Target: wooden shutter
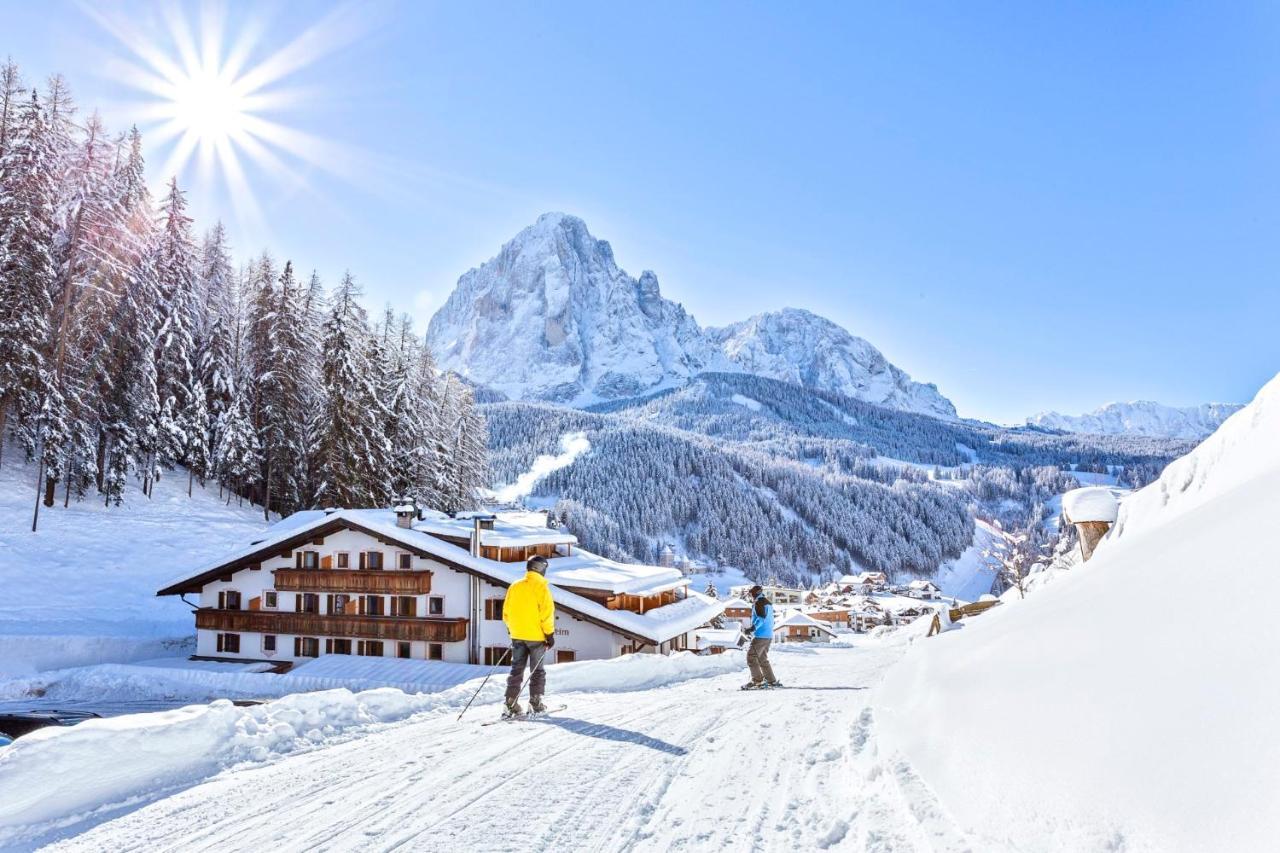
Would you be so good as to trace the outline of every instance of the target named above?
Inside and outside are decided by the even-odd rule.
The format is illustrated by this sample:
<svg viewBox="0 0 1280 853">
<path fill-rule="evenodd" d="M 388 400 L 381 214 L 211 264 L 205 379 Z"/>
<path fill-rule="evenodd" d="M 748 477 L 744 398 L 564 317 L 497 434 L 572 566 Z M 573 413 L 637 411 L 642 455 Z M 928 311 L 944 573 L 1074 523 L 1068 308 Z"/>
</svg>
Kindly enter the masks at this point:
<svg viewBox="0 0 1280 853">
<path fill-rule="evenodd" d="M 332 555 L 326 555 L 320 559 L 320 568 L 324 570 L 332 569 L 333 558 Z"/>
<path fill-rule="evenodd" d="M 362 550 L 359 554 L 359 564 L 358 566 L 360 570 L 366 569 L 367 561 L 367 553 Z"/>
</svg>

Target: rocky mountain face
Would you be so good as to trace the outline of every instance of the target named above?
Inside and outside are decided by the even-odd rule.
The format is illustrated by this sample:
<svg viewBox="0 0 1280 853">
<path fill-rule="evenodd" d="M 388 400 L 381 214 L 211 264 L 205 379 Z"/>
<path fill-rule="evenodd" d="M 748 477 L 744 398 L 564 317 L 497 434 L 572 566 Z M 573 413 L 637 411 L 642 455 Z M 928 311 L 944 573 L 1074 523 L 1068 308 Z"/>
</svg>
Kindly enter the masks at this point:
<svg viewBox="0 0 1280 853">
<path fill-rule="evenodd" d="M 609 243 L 592 237 L 581 218 L 548 212 L 506 244 L 496 257 L 463 275 L 446 303 L 430 321 L 427 338 L 440 367 L 515 399 L 542 400 L 576 405 L 634 395 L 680 383 L 704 370 L 723 367 L 722 357 L 683 307 L 662 297 L 655 274 L 646 271 L 636 280 L 617 267 Z"/>
<path fill-rule="evenodd" d="M 428 340 L 440 367 L 511 399 L 548 401 L 578 406 L 679 386 L 703 371 L 745 372 L 836 392 L 890 408 L 955 419 L 955 407 L 932 385 L 914 382 L 869 343 L 811 312 L 791 309 L 768 313 L 719 329 L 703 330 L 681 305 L 662 297 L 656 276 L 647 270 L 636 280 L 617 267 L 609 243 L 592 237 L 581 218 L 548 212 L 506 244 L 496 257 L 463 275 L 447 301 L 429 323 Z"/>
<path fill-rule="evenodd" d="M 1212 433 L 1229 417 L 1243 407 L 1235 404 L 1211 403 L 1193 407 L 1172 407 L 1149 401 L 1108 403 L 1091 413 L 1078 416 L 1065 415 L 1055 412 L 1043 412 L 1026 419 L 1029 425 L 1068 432 L 1107 435 L 1129 435 L 1189 439 L 1200 439 Z"/>
<path fill-rule="evenodd" d="M 764 313 L 725 327 L 707 330 L 707 334 L 739 371 L 795 383 L 810 388 L 838 392 L 854 398 L 889 408 L 951 419 L 956 417 L 955 407 L 934 385 L 914 382 L 904 371 L 892 364 L 870 343 L 828 320 L 805 310 L 788 308 L 779 311 Z"/>
</svg>

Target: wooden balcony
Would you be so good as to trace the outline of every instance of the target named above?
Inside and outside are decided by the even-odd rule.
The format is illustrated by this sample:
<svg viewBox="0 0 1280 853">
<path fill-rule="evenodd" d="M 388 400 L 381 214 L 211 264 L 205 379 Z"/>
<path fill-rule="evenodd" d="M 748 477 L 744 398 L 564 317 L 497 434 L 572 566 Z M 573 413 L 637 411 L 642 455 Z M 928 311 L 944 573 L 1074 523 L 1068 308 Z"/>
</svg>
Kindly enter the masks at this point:
<svg viewBox="0 0 1280 853">
<path fill-rule="evenodd" d="M 196 628 L 234 632 L 250 632 L 302 636 L 353 637 L 405 641 L 456 642 L 466 640 L 468 619 L 462 618 L 385 617 L 258 611 L 241 611 L 202 609 L 196 611 Z"/>
<path fill-rule="evenodd" d="M 431 593 L 432 572 L 424 570 L 361 570 L 339 569 L 332 570 L 298 569 L 278 569 L 273 572 L 275 588 L 280 591 L 301 592 L 329 592 L 402 595 L 417 595 Z"/>
</svg>

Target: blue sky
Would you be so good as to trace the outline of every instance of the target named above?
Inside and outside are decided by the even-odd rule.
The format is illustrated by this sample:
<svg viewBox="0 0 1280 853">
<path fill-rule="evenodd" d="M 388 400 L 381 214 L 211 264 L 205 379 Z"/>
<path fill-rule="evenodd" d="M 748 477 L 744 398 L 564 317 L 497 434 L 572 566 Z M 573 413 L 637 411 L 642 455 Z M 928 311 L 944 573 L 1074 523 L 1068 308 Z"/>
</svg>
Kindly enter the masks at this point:
<svg viewBox="0 0 1280 853">
<path fill-rule="evenodd" d="M 1010 422 L 1048 407 L 1075 414 L 1114 399 L 1153 399 L 1173 404 L 1245 400 L 1280 367 L 1280 8 L 1274 4 L 1091 3 L 1035 4 L 405 3 L 338 7 L 320 3 L 239 4 L 228 7 L 227 33 L 259 32 L 247 65 L 269 58 L 317 24 L 296 54 L 306 60 L 265 90 L 282 96 L 263 116 L 309 135 L 266 168 L 241 157 L 262 213 L 254 222 L 236 214 L 227 181 L 189 165 L 182 176 L 201 222 L 227 218 L 240 255 L 267 248 L 332 282 L 348 267 L 365 286 L 371 307 L 388 302 L 425 322 L 462 273 L 547 209 L 579 214 L 633 275 L 653 268 L 666 295 L 683 303 L 706 326 L 789 305 L 810 308 L 864 336 L 919 380 L 936 382 L 965 415 Z M 112 3 L 112 17 L 133 29 L 122 41 L 75 4 L 8 4 L 4 10 L 5 48 L 32 78 L 64 72 L 83 107 L 99 106 L 108 125 L 119 128 L 140 115 L 118 66 L 143 44 L 174 49 L 160 6 Z M 157 182 L 172 144 L 154 142 L 147 152 Z M 178 15 L 196 22 L 201 8 L 184 4 Z"/>
</svg>

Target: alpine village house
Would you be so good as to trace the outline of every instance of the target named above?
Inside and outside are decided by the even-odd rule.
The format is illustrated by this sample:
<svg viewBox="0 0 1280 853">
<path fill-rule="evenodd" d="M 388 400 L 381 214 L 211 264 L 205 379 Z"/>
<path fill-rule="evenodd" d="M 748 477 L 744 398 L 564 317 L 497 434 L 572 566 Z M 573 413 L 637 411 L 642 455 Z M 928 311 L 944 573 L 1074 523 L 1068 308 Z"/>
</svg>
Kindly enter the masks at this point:
<svg viewBox="0 0 1280 853">
<path fill-rule="evenodd" d="M 268 528 L 264 537 L 161 589 L 157 595 L 196 596 L 197 659 L 271 662 L 279 672 L 319 655 L 344 654 L 491 665 L 503 662 L 510 642 L 501 616 L 506 587 L 524 576 L 526 558 L 538 554 L 549 559 L 548 577 L 556 605 L 555 662 L 608 658 L 635 652 L 664 652 L 696 648 L 694 631 L 721 615 L 721 603 L 688 589 L 689 581 L 675 568 L 618 563 L 576 548 L 576 537 L 546 526 L 544 515 L 531 513 L 448 515 L 403 504 L 392 509 L 320 510 L 295 513 Z"/>
</svg>

